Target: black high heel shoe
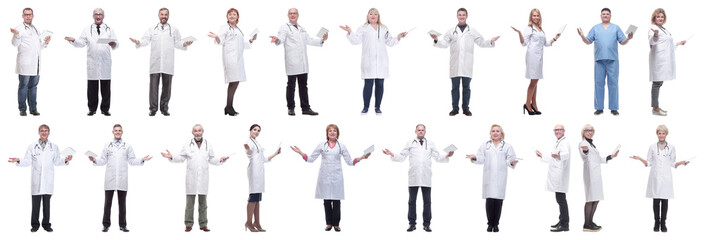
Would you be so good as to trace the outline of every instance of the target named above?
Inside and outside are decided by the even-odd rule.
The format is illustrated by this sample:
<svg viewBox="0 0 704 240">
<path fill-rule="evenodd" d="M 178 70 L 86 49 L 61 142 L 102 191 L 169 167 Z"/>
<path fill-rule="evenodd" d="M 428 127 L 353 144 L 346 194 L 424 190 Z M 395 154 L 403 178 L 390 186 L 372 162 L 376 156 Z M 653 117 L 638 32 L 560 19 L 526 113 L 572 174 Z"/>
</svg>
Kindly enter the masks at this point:
<svg viewBox="0 0 704 240">
<path fill-rule="evenodd" d="M 226 107 L 224 110 L 224 114 L 226 115 L 233 116 L 237 116 L 238 114 L 239 113 L 235 111 L 234 108 L 230 107 Z"/>
<path fill-rule="evenodd" d="M 535 115 L 535 112 L 531 111 L 525 104 L 523 106 L 522 104 L 523 110 L 523 114 L 527 113 L 525 112 L 527 111 L 529 115 Z"/>
<path fill-rule="evenodd" d="M 535 115 L 539 115 L 543 114 L 539 111 L 531 104 L 531 107 L 534 112 Z"/>
</svg>

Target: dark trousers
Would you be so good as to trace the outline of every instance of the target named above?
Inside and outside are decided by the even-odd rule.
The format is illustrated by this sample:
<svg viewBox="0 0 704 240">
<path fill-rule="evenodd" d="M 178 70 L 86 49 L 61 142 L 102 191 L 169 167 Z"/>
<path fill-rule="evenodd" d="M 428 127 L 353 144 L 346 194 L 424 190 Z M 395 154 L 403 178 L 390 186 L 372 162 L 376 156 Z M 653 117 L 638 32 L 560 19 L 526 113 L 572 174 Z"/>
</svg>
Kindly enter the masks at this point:
<svg viewBox="0 0 704 240">
<path fill-rule="evenodd" d="M 149 99 L 150 105 L 149 109 L 151 112 L 155 112 L 160 109 L 163 113 L 164 112 L 168 111 L 168 104 L 170 100 L 171 96 L 171 88 L 173 75 L 162 73 L 157 73 L 153 74 L 150 74 L 150 82 Z M 162 87 L 161 96 L 159 100 L 158 90 L 160 82 L 161 77 Z"/>
<path fill-rule="evenodd" d="M 668 203 L 668 199 L 653 199 L 653 207 L 654 217 L 656 222 L 663 222 L 667 219 Z"/>
<path fill-rule="evenodd" d="M 555 193 L 556 197 L 556 200 L 559 206 L 560 215 L 559 216 L 559 224 L 563 226 L 568 227 L 569 225 L 569 215 L 568 206 L 565 193 L 557 192 Z"/>
<path fill-rule="evenodd" d="M 340 218 L 341 220 L 341 212 L 340 208 L 341 206 L 341 201 L 339 200 L 324 200 L 325 216 L 326 221 L 326 225 L 339 226 Z"/>
<path fill-rule="evenodd" d="M 411 186 L 409 189 L 408 215 L 409 225 L 416 225 L 416 203 L 418 192 L 419 187 L 422 193 L 423 199 L 423 226 L 430 226 L 432 216 L 431 207 L 431 187 L 427 187 Z"/>
<path fill-rule="evenodd" d="M 364 79 L 363 97 L 364 109 L 368 109 L 369 108 L 372 92 L 373 86 L 375 89 L 374 93 L 375 97 L 375 108 L 379 110 L 382 101 L 384 90 L 384 79 Z"/>
<path fill-rule="evenodd" d="M 39 213 L 40 203 L 42 203 L 43 213 L 43 217 L 41 225 L 45 230 L 51 227 L 50 218 L 50 200 L 52 195 L 32 195 L 32 204 L 31 223 L 32 229 L 38 229 L 40 225 L 39 218 Z"/>
<path fill-rule="evenodd" d="M 111 227 L 111 213 L 112 201 L 114 194 L 115 190 L 106 190 L 105 193 L 104 214 L 103 217 L 103 227 Z M 119 217 L 119 228 L 126 228 L 126 199 L 127 191 L 123 191 L 117 190 L 118 195 Z"/>
<path fill-rule="evenodd" d="M 296 81 L 298 82 L 299 94 L 301 105 L 302 111 L 311 110 L 309 103 L 307 83 L 308 77 L 308 73 L 303 74 L 295 75 L 288 75 L 288 79 L 286 91 L 286 95 L 287 105 L 288 109 L 294 109 L 295 107 L 294 95 L 296 83 Z"/>
<path fill-rule="evenodd" d="M 96 111 L 98 106 L 98 91 L 100 88 L 100 94 L 102 98 L 102 102 L 100 104 L 100 110 L 103 112 L 108 112 L 110 107 L 111 89 L 110 91 L 111 79 L 105 80 L 87 80 L 87 93 L 88 105 L 89 111 Z"/>
<path fill-rule="evenodd" d="M 459 110 L 460 86 L 460 81 L 462 84 L 462 110 L 469 109 L 469 103 L 471 94 L 470 83 L 472 79 L 468 77 L 451 77 L 452 85 L 451 93 L 452 99 L 452 104 L 453 110 Z"/>
<path fill-rule="evenodd" d="M 486 201 L 486 213 L 488 222 L 486 223 L 490 226 L 498 226 L 501 215 L 502 207 L 503 203 L 503 199 L 499 199 L 487 198 Z"/>
</svg>

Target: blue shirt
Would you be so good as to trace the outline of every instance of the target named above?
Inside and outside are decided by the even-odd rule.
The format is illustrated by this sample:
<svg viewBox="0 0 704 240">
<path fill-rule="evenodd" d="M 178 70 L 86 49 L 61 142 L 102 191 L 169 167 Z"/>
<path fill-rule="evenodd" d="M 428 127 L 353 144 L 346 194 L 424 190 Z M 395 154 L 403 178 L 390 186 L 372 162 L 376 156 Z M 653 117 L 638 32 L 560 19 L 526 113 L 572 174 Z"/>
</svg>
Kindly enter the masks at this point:
<svg viewBox="0 0 704 240">
<path fill-rule="evenodd" d="M 618 60 L 618 43 L 626 39 L 627 38 L 618 25 L 612 23 L 605 29 L 601 23 L 600 23 L 593 26 L 586 38 L 594 44 L 594 55 L 595 61 L 602 60 Z"/>
</svg>

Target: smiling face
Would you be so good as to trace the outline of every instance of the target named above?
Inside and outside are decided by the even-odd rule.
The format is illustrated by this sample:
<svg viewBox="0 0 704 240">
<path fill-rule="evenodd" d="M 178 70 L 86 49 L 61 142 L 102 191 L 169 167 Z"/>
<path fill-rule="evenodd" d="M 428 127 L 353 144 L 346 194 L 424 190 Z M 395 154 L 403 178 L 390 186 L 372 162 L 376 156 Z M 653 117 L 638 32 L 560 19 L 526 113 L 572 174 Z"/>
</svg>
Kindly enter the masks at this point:
<svg viewBox="0 0 704 240">
<path fill-rule="evenodd" d="M 50 129 L 48 127 L 42 126 L 41 126 L 38 131 L 40 138 L 41 141 L 45 141 L 47 140 L 49 135 L 50 135 Z"/>
<path fill-rule="evenodd" d="M 667 132 L 662 130 L 658 130 L 657 133 L 658 140 L 662 142 L 663 141 L 665 141 L 668 134 Z"/>
<path fill-rule="evenodd" d="M 531 12 L 531 23 L 536 26 L 540 26 L 542 21 L 540 12 L 536 10 L 535 10 Z"/>
<path fill-rule="evenodd" d="M 500 126 L 495 126 L 491 128 L 490 133 L 492 141 L 501 141 L 503 138 L 503 132 Z"/>
<path fill-rule="evenodd" d="M 203 138 L 202 137 L 204 131 L 202 127 L 203 126 L 197 125 L 193 127 L 192 132 L 193 135 L 195 140 L 199 141 Z"/>
<path fill-rule="evenodd" d="M 328 128 L 327 131 L 327 139 L 330 140 L 336 140 L 338 136 L 338 130 L 334 128 Z"/>
<path fill-rule="evenodd" d="M 559 124 L 554 127 L 554 133 L 557 139 L 559 139 L 563 137 L 565 133 L 565 130 L 563 125 L 559 125 Z"/>
<path fill-rule="evenodd" d="M 584 137 L 589 139 L 593 139 L 593 137 L 595 133 L 595 132 L 594 128 L 590 128 L 592 127 L 584 129 L 583 137 L 584 135 Z"/>
<path fill-rule="evenodd" d="M 34 15 L 33 17 L 33 10 L 24 10 L 22 15 L 24 23 L 25 23 L 31 26 Z"/>
<path fill-rule="evenodd" d="M 655 17 L 655 24 L 659 26 L 662 26 L 665 22 L 665 20 L 666 18 L 664 13 L 658 13 Z"/>
<path fill-rule="evenodd" d="M 458 25 L 466 25 L 467 16 L 467 12 L 465 11 L 458 11 L 457 13 Z"/>
<path fill-rule="evenodd" d="M 162 25 L 167 23 L 169 18 L 169 10 L 164 9 L 159 11 L 159 15 L 160 22 Z"/>
<path fill-rule="evenodd" d="M 231 24 L 237 24 L 238 22 L 239 16 L 237 12 L 238 11 L 230 11 L 227 15 L 228 23 Z"/>
<path fill-rule="evenodd" d="M 122 127 L 120 126 L 115 126 L 112 131 L 115 140 L 120 140 L 123 133 Z"/>
<path fill-rule="evenodd" d="M 95 10 L 93 13 L 93 17 L 95 25 L 101 25 L 103 23 L 104 15 L 104 11 L 102 10 Z"/>
<path fill-rule="evenodd" d="M 293 24 L 297 24 L 297 22 L 299 15 L 298 10 L 295 8 L 290 8 L 288 12 L 288 16 L 289 22 Z"/>
<path fill-rule="evenodd" d="M 336 141 L 339 137 L 339 127 L 338 129 L 337 125 L 331 124 L 326 127 L 326 139 L 329 141 Z"/>
<path fill-rule="evenodd" d="M 379 14 L 377 10 L 373 9 L 372 9 L 368 11 L 367 22 L 371 24 L 378 24 L 379 18 Z"/>
<path fill-rule="evenodd" d="M 260 127 L 256 126 L 250 130 L 250 138 L 255 139 L 259 136 L 261 129 Z"/>
<path fill-rule="evenodd" d="M 610 23 L 611 17 L 611 13 L 612 12 L 608 11 L 605 10 L 601 12 L 601 17 L 602 23 Z"/>
</svg>

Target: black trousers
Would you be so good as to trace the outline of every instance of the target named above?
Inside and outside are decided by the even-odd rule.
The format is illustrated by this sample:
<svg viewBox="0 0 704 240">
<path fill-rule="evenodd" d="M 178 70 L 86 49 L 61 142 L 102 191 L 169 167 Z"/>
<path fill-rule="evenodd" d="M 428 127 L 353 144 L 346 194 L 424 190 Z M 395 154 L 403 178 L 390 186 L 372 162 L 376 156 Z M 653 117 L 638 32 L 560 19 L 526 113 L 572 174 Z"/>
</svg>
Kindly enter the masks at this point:
<svg viewBox="0 0 704 240">
<path fill-rule="evenodd" d="M 430 226 L 432 216 L 431 207 L 431 187 L 427 187 L 411 186 L 409 189 L 408 215 L 409 225 L 416 225 L 416 216 L 417 218 L 416 209 L 416 204 L 418 189 L 420 188 L 422 192 L 423 200 L 423 226 Z"/>
<path fill-rule="evenodd" d="M 111 81 L 112 80 L 109 79 L 105 80 L 87 80 L 87 93 L 88 105 L 89 111 L 96 111 L 98 106 L 98 91 L 100 88 L 100 94 L 102 98 L 102 102 L 100 104 L 100 110 L 103 112 L 108 112 L 110 107 L 111 89 L 110 91 Z"/>
<path fill-rule="evenodd" d="M 488 222 L 486 223 L 490 226 L 498 226 L 501 215 L 503 200 L 504 199 L 499 199 L 487 198 L 486 201 L 486 213 Z"/>
<path fill-rule="evenodd" d="M 111 227 L 111 215 L 112 201 L 114 194 L 115 190 L 105 190 L 105 198 L 103 220 L 103 227 Z M 118 200 L 119 214 L 119 226 L 122 228 L 126 228 L 126 199 L 127 191 L 123 191 L 117 190 L 118 196 L 117 195 Z"/>
<path fill-rule="evenodd" d="M 302 111 L 311 110 L 309 103 L 307 83 L 308 77 L 308 73 L 303 74 L 295 75 L 288 75 L 288 80 L 287 84 L 286 93 L 287 105 L 288 109 L 294 109 L 295 107 L 294 95 L 296 83 L 296 81 L 298 82 L 299 94 L 301 105 Z"/>
<path fill-rule="evenodd" d="M 658 222 L 662 221 L 663 222 L 667 219 L 668 205 L 668 199 L 653 199 L 653 209 L 655 221 Z"/>
<path fill-rule="evenodd" d="M 43 218 L 41 224 L 41 226 L 45 229 L 51 228 L 50 217 L 50 200 L 53 195 L 32 195 L 32 206 L 31 221 L 31 225 L 32 229 L 38 229 L 40 225 L 39 218 L 39 213 L 40 203 L 42 203 L 43 214 Z"/>
<path fill-rule="evenodd" d="M 324 200 L 325 216 L 326 221 L 326 225 L 339 226 L 339 224 L 341 217 L 341 209 L 340 211 L 341 201 L 339 200 Z"/>
<path fill-rule="evenodd" d="M 155 112 L 160 109 L 163 113 L 164 112 L 168 111 L 168 104 L 170 100 L 171 96 L 171 88 L 173 75 L 168 74 L 164 73 L 156 73 L 154 74 L 150 74 L 150 82 L 149 99 L 150 105 L 149 109 L 151 112 Z M 161 77 L 162 86 L 161 97 L 159 98 L 158 90 L 160 82 Z"/>
<path fill-rule="evenodd" d="M 568 227 L 569 225 L 569 215 L 568 206 L 565 193 L 557 192 L 555 193 L 556 197 L 556 200 L 559 206 L 560 215 L 559 216 L 559 224 L 563 226 Z"/>
</svg>

